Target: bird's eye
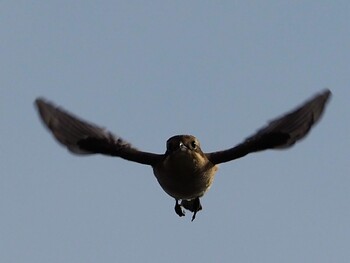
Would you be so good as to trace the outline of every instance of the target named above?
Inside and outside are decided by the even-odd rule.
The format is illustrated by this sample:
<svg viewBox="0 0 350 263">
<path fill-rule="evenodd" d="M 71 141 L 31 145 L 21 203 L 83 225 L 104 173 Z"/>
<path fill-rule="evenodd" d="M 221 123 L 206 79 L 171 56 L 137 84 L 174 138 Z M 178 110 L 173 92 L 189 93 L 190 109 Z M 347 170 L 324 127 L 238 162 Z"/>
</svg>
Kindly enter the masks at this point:
<svg viewBox="0 0 350 263">
<path fill-rule="evenodd" d="M 191 144 L 192 149 L 196 149 L 197 148 L 197 144 L 196 141 L 192 141 Z"/>
</svg>

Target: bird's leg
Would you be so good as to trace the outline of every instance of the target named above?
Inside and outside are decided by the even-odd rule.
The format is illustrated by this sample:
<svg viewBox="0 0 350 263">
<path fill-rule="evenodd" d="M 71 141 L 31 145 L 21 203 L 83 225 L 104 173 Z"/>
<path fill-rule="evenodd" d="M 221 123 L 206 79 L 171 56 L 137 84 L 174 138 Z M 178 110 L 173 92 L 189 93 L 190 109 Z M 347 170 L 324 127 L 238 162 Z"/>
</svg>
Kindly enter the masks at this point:
<svg viewBox="0 0 350 263">
<path fill-rule="evenodd" d="M 185 215 L 184 211 L 179 203 L 178 199 L 174 199 L 176 200 L 175 209 L 176 214 L 180 216 L 180 217 L 185 216 Z"/>
<path fill-rule="evenodd" d="M 194 220 L 198 211 L 202 210 L 202 208 L 199 197 L 189 200 L 182 200 L 180 205 L 184 208 L 194 213 L 192 217 L 192 221 Z"/>
<path fill-rule="evenodd" d="M 196 215 L 197 212 L 201 210 L 202 210 L 202 208 L 199 197 L 198 197 L 194 199 L 193 202 L 193 214 L 191 222 L 192 221 L 195 219 Z"/>
</svg>

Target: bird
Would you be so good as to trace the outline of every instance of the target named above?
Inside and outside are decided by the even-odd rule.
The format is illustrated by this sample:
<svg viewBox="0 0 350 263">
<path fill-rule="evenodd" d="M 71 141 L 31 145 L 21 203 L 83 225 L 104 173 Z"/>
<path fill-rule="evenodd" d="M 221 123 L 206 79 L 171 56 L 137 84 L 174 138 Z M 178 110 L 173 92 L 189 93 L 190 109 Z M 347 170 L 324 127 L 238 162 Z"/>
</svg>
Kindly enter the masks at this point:
<svg viewBox="0 0 350 263">
<path fill-rule="evenodd" d="M 177 215 L 181 217 L 185 215 L 186 210 L 192 212 L 192 221 L 196 218 L 196 214 L 202 210 L 200 199 L 211 187 L 219 164 L 235 160 L 252 153 L 270 149 L 285 149 L 290 147 L 307 135 L 311 129 L 320 119 L 331 96 L 331 91 L 327 89 L 316 94 L 293 110 L 270 121 L 252 135 L 233 147 L 218 151 L 210 152 L 203 152 L 199 141 L 194 135 L 175 135 L 167 140 L 165 154 L 158 154 L 139 150 L 121 137 L 114 134 L 106 129 L 82 119 L 49 101 L 41 97 L 37 98 L 34 103 L 42 122 L 48 129 L 59 143 L 66 147 L 71 153 L 80 155 L 99 154 L 123 158 L 123 159 L 152 167 L 155 176 L 162 189 L 171 197 L 175 199 L 175 205 L 174 209 Z"/>
</svg>

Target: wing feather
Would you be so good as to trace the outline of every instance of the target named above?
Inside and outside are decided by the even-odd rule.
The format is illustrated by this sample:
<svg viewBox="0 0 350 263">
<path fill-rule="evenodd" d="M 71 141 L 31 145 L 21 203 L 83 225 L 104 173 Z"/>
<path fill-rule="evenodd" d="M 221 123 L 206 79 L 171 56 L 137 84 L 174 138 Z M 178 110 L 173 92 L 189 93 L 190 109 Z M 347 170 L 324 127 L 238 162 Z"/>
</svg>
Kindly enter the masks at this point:
<svg viewBox="0 0 350 263">
<path fill-rule="evenodd" d="M 162 160 L 163 155 L 139 151 L 130 144 L 121 138 L 113 134 L 107 130 L 96 125 L 83 120 L 49 102 L 42 98 L 38 98 L 35 102 L 37 108 L 40 116 L 45 126 L 51 131 L 55 138 L 71 152 L 75 154 L 95 154 L 97 153 L 107 155 L 120 157 L 132 161 L 149 165 L 153 165 Z"/>
<path fill-rule="evenodd" d="M 271 121 L 264 127 L 259 130 L 253 135 L 244 140 L 243 142 L 232 148 L 225 150 L 205 154 L 212 163 L 216 164 L 230 161 L 244 156 L 250 153 L 270 149 L 281 149 L 290 147 L 298 141 L 306 136 L 314 125 L 319 121 L 325 108 L 326 104 L 329 100 L 331 93 L 328 89 L 316 95 L 294 110 L 276 119 Z"/>
</svg>

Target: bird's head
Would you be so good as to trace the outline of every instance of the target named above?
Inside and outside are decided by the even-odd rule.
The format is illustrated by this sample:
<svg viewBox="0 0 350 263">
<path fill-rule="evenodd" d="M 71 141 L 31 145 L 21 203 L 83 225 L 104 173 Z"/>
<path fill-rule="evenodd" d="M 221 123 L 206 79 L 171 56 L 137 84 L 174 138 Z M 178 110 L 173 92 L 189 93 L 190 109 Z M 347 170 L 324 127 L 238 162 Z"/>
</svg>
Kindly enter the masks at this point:
<svg viewBox="0 0 350 263">
<path fill-rule="evenodd" d="M 205 155 L 200 148 L 200 144 L 197 138 L 191 135 L 177 135 L 172 137 L 167 140 L 167 151 L 166 149 L 167 160 L 173 160 L 177 164 L 183 163 L 183 165 L 187 164 L 191 167 L 194 163 L 196 167 L 201 166 L 206 164 L 208 160 Z"/>
<path fill-rule="evenodd" d="M 167 151 L 166 149 L 167 154 L 172 154 L 177 152 L 190 153 L 196 152 L 201 153 L 200 144 L 197 138 L 191 135 L 177 135 L 172 137 L 167 140 Z"/>
</svg>

